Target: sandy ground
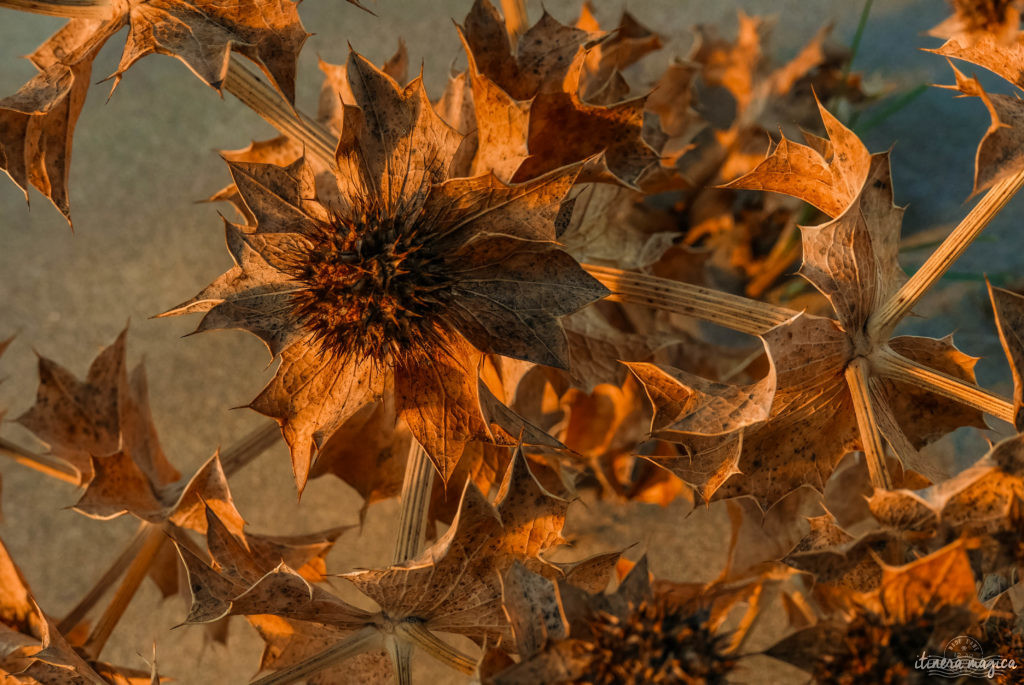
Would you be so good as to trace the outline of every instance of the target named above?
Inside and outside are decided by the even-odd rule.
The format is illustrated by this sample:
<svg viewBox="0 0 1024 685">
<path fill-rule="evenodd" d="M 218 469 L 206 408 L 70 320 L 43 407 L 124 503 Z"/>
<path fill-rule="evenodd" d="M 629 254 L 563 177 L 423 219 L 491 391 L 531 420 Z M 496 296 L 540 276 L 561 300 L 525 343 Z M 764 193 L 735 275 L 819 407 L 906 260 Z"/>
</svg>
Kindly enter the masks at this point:
<svg viewBox="0 0 1024 685">
<path fill-rule="evenodd" d="M 263 346 L 253 337 L 232 331 L 180 339 L 196 322 L 188 319 L 152 320 L 146 318 L 187 298 L 229 266 L 215 207 L 194 202 L 227 183 L 227 171 L 213 150 L 237 148 L 274 134 L 267 125 L 229 96 L 221 100 L 172 59 L 154 56 L 133 67 L 111 100 L 104 102 L 107 85 L 95 86 L 78 123 L 71 178 L 74 235 L 44 198 L 33 192 L 31 212 L 12 183 L 0 182 L 0 337 L 17 332 L 17 340 L 0 363 L 0 405 L 14 418 L 32 403 L 36 379 L 33 349 L 83 374 L 91 358 L 130 320 L 129 361 L 147 361 L 155 417 L 170 459 L 185 473 L 262 421 L 248 410 L 229 410 L 252 399 L 272 373 Z M 2 461 L 4 521 L 0 530 L 46 611 L 59 617 L 73 604 L 130 535 L 131 521 L 94 522 L 65 509 L 77 499 L 74 490 Z M 894 163 L 898 202 L 908 204 L 906 230 L 957 222 L 966 211 L 975 144 L 988 123 L 982 106 L 933 89 L 865 137 L 873 151 L 895 145 Z M 339 0 L 306 0 L 300 8 L 306 28 L 317 33 L 307 42 L 299 72 L 299 105 L 313 110 L 320 81 L 315 58 L 344 62 L 347 42 L 377 61 L 390 55 L 400 35 L 406 40 L 414 65 L 421 60 L 428 89 L 439 94 L 450 63 L 462 57 L 451 19 L 464 17 L 470 0 L 378 0 L 376 19 Z M 155 588 L 145 585 L 103 655 L 110 660 L 142 668 L 155 640 L 160 660 L 180 682 L 244 683 L 255 670 L 261 645 L 253 632 L 239 619 L 227 647 L 203 647 L 200 629 L 166 630 L 184 618 L 184 607 L 175 600 L 160 606 Z M 683 503 L 664 510 L 643 506 L 579 509 L 567 529 L 584 550 L 612 549 L 639 542 L 636 550 L 657 549 L 653 570 L 680 579 L 685 569 L 715 568 L 723 550 L 721 510 L 693 512 Z M 650 0 L 629 5 L 639 18 L 671 38 L 661 60 L 687 51 L 690 25 L 701 22 L 734 28 L 736 9 L 778 16 L 775 50 L 789 56 L 823 24 L 834 20 L 836 40 L 849 43 L 861 5 L 855 2 Z M 968 282 L 925 302 L 920 311 L 935 317 L 914 329 L 934 335 L 956 331 L 965 351 L 991 356 L 980 367 L 983 382 L 1005 375 L 977 274 L 1018 274 L 1021 261 L 1016 230 L 1024 207 L 1018 199 L 989 231 L 994 240 L 975 245 L 956 268 Z M 298 505 L 284 447 L 277 447 L 231 481 L 238 506 L 254 530 L 282 534 L 356 522 L 360 503 L 352 491 L 332 478 L 313 482 Z M 857 66 L 903 86 L 952 80 L 944 61 L 916 50 L 935 43 L 920 35 L 945 15 L 941 0 L 877 2 Z M 30 51 L 60 25 L 60 20 L 0 11 L 0 93 L 13 93 L 32 73 L 32 66 L 17 57 Z M 363 530 L 346 534 L 329 560 L 333 572 L 388 562 L 397 507 L 391 502 L 372 507 Z M 118 40 L 111 40 L 95 63 L 94 81 L 113 71 L 119 55 Z M 548 10 L 565 22 L 576 17 L 578 2 L 549 1 Z M 29 435 L 8 422 L 2 435 L 31 445 Z M 612 20 L 622 5 L 597 0 L 601 15 Z M 426 663 L 435 683 L 446 682 L 447 673 Z M 539 3 L 530 3 L 533 18 L 540 15 Z"/>
</svg>

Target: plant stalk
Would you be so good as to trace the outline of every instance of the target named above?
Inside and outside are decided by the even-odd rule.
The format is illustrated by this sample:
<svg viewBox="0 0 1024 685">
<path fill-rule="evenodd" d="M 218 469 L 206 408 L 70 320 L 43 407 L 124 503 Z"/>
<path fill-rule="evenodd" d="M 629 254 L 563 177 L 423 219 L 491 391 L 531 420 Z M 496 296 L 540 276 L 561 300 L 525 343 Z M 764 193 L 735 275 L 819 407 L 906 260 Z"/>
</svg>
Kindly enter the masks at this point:
<svg viewBox="0 0 1024 685">
<path fill-rule="evenodd" d="M 525 0 L 501 0 L 501 5 L 508 35 L 513 50 L 515 50 L 521 35 L 526 31 L 528 23 L 528 18 Z"/>
<path fill-rule="evenodd" d="M 472 674 L 476 669 L 476 661 L 469 657 L 439 638 L 423 624 L 419 622 L 403 622 L 397 626 L 397 632 L 421 648 L 440 662 L 464 674 Z"/>
<path fill-rule="evenodd" d="M 385 648 L 391 660 L 394 670 L 396 685 L 411 685 L 412 680 L 411 669 L 411 659 L 415 645 L 395 634 L 385 636 Z"/>
<path fill-rule="evenodd" d="M 0 6 L 28 13 L 50 16 L 73 18 L 84 18 L 105 19 L 110 16 L 112 9 L 110 0 L 0 0 Z"/>
<path fill-rule="evenodd" d="M 925 366 L 906 358 L 886 346 L 872 356 L 871 364 L 874 373 L 894 380 L 910 384 L 971 407 L 1012 424 L 1015 416 L 1014 406 L 1012 402 L 989 392 L 977 386 Z"/>
<path fill-rule="evenodd" d="M 398 531 L 393 558 L 393 564 L 399 564 L 416 556 L 422 547 L 425 535 L 426 521 L 434 474 L 434 467 L 425 451 L 415 438 L 411 438 L 400 499 L 401 507 Z"/>
<path fill-rule="evenodd" d="M 380 644 L 381 633 L 377 627 L 368 625 L 352 633 L 342 640 L 332 645 L 311 658 L 305 659 L 299 663 L 279 670 L 258 680 L 252 681 L 251 685 L 281 685 L 297 681 L 341 661 L 368 651 Z"/>
<path fill-rule="evenodd" d="M 14 460 L 15 462 L 49 476 L 77 486 L 81 481 L 81 476 L 78 470 L 65 461 L 48 455 L 38 454 L 0 437 L 0 453 Z"/>
<path fill-rule="evenodd" d="M 1024 168 L 1017 173 L 1001 181 L 991 188 L 960 223 L 929 257 L 917 272 L 906 281 L 901 288 L 872 315 L 867 324 L 869 338 L 876 341 L 886 340 L 895 327 L 921 298 L 942 276 L 963 253 L 1024 184 Z"/>
<path fill-rule="evenodd" d="M 246 435 L 237 442 L 225 449 L 220 455 L 221 466 L 226 476 L 229 477 L 236 473 L 258 456 L 281 440 L 281 433 L 280 428 L 276 422 L 270 421 Z"/>
<path fill-rule="evenodd" d="M 796 311 L 740 296 L 686 283 L 635 272 L 630 272 L 611 267 L 583 264 L 583 268 L 613 292 L 613 296 L 609 299 L 649 306 L 694 317 L 752 335 L 759 335 L 797 315 Z"/>
<path fill-rule="evenodd" d="M 83 646 L 84 651 L 93 659 L 98 659 L 106 643 L 148 572 L 151 565 L 167 538 L 161 526 L 147 523 L 148 527 L 141 548 L 130 564 L 125 575 L 114 596 L 90 634 Z"/>
<path fill-rule="evenodd" d="M 871 400 L 869 384 L 869 364 L 865 358 L 859 356 L 849 364 L 844 372 L 850 390 L 868 468 L 871 484 L 876 488 L 891 490 L 893 485 L 885 460 L 885 454 Z"/>
<path fill-rule="evenodd" d="M 58 624 L 58 630 L 63 634 L 68 634 L 80 623 L 110 587 L 132 563 L 139 553 L 146 541 L 148 532 L 152 529 L 153 525 L 149 523 L 143 522 L 122 552 L 85 595 Z"/>
<path fill-rule="evenodd" d="M 336 168 L 336 136 L 322 126 L 296 111 L 286 99 L 246 64 L 244 58 L 232 53 L 223 87 L 283 134 L 304 144 L 306 153 L 311 155 L 330 168 Z"/>
</svg>

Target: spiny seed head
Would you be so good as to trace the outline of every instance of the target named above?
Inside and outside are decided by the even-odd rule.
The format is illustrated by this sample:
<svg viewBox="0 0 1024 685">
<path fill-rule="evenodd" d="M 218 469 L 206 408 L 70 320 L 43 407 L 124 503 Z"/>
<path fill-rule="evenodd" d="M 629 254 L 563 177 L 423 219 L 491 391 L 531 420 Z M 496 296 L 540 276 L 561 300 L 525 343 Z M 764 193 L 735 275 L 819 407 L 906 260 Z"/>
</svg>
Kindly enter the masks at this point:
<svg viewBox="0 0 1024 685">
<path fill-rule="evenodd" d="M 327 353 L 342 357 L 369 358 L 379 363 L 389 360 L 406 361 L 430 353 L 443 341 L 444 327 L 441 315 L 450 299 L 452 282 L 442 256 L 432 249 L 429 230 L 417 222 L 418 217 L 388 212 L 378 202 L 367 200 L 348 215 L 334 215 L 307 237 L 310 249 L 290 256 L 289 272 L 301 285 L 292 298 L 294 315 Z"/>
<path fill-rule="evenodd" d="M 982 625 L 983 637 L 986 647 L 985 654 L 993 654 L 1009 659 L 1014 659 L 1017 663 L 1017 668 L 1012 670 L 999 670 L 991 682 L 1006 685 L 1020 682 L 1021 657 L 1024 653 L 1024 627 L 1014 619 L 1004 617 L 989 620 Z"/>
<path fill-rule="evenodd" d="M 634 607 L 625 619 L 603 612 L 598 613 L 590 623 L 594 635 L 593 652 L 590 669 L 580 681 L 598 685 L 656 683 L 716 684 L 726 682 L 726 676 L 735 666 L 735 660 L 724 654 L 725 638 L 714 634 L 708 626 L 708 611 L 687 612 L 658 598 L 644 601 Z"/>
<path fill-rule="evenodd" d="M 1018 8 L 1021 0 L 953 0 L 953 4 L 958 16 L 966 22 L 968 30 L 999 31 L 1007 20 L 1010 11 Z"/>
<path fill-rule="evenodd" d="M 931 644 L 936 626 L 941 619 L 940 613 L 927 611 L 905 623 L 890 624 L 880 615 L 870 612 L 858 614 L 848 625 L 843 640 L 823 646 L 824 650 L 813 665 L 816 682 L 827 682 L 839 685 L 902 685 L 928 682 L 927 672 L 913 669 L 914 658 L 927 648 L 936 646 Z"/>
</svg>

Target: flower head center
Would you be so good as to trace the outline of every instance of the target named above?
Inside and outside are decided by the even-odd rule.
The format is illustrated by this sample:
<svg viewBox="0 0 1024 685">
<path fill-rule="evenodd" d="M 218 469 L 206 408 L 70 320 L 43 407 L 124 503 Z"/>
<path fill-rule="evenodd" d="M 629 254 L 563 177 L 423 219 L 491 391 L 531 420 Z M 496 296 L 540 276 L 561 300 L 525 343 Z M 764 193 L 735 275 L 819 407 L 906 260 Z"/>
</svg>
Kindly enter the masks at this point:
<svg viewBox="0 0 1024 685">
<path fill-rule="evenodd" d="M 295 275 L 303 287 L 293 298 L 300 322 L 320 341 L 324 350 L 334 354 L 370 357 L 378 361 L 400 359 L 426 351 L 438 340 L 440 322 L 438 316 L 448 300 L 451 282 L 440 256 L 432 251 L 423 231 L 412 221 L 365 210 L 355 217 L 337 217 L 328 224 L 323 224 L 310 241 L 311 247 L 300 259 Z"/>
</svg>

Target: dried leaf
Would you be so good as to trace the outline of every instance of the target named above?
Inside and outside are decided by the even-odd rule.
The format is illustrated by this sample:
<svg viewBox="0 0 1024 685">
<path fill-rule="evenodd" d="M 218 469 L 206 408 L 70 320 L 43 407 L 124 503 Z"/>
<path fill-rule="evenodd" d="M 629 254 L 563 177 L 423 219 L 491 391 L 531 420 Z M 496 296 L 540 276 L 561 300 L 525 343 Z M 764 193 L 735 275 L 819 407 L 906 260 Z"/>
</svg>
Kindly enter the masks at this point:
<svg viewBox="0 0 1024 685">
<path fill-rule="evenodd" d="M 362 591 L 380 605 L 387 615 L 398 621 L 412 616 L 423 621 L 432 630 L 465 634 L 478 639 L 510 637 L 506 620 L 501 608 L 501 576 L 517 559 L 535 570 L 543 565 L 538 554 L 562 541 L 560 533 L 567 503 L 547 493 L 528 469 L 520 450 L 510 464 L 499 491 L 496 505 L 490 505 L 472 482 L 466 485 L 459 511 L 447 533 L 414 560 L 385 570 L 359 571 L 344 575 Z"/>
<path fill-rule="evenodd" d="M 819 103 L 819 110 L 829 136 L 829 141 L 818 140 L 820 147 L 796 143 L 783 137 L 765 160 L 749 173 L 729 183 L 726 187 L 780 192 L 797 197 L 817 207 L 831 217 L 841 216 L 861 192 L 872 164 L 872 157 L 854 133 L 845 127 Z"/>
<path fill-rule="evenodd" d="M 1014 387 L 1014 395 L 1015 425 L 1018 431 L 1024 430 L 1024 380 L 1021 375 L 1024 370 L 1024 340 L 1020 337 L 1024 331 L 1024 297 L 1006 290 L 994 288 L 989 284 L 989 293 L 995 315 L 999 336 L 1011 369 Z"/>
<path fill-rule="evenodd" d="M 289 0 L 273 0 L 269 2 L 254 2 L 250 0 L 229 6 L 206 0 L 130 0 L 126 5 L 129 34 L 114 78 L 118 81 L 135 62 L 148 54 L 164 54 L 178 58 L 203 81 L 219 91 L 226 77 L 231 52 L 236 51 L 256 63 L 290 102 L 294 100 L 296 60 L 307 35 L 299 19 L 297 5 Z"/>
<path fill-rule="evenodd" d="M 987 93 L 976 79 L 967 77 L 954 66 L 956 85 L 949 88 L 958 90 L 963 96 L 978 97 L 984 104 L 991 118 L 991 123 L 979 145 L 976 156 L 973 194 L 977 194 L 990 188 L 1002 180 L 1024 169 L 1024 159 L 1019 152 L 1024 133 L 1024 105 L 1019 97 Z"/>
<path fill-rule="evenodd" d="M 28 188 L 30 184 L 46 196 L 70 223 L 70 206 L 67 186 L 73 134 L 89 85 L 93 60 L 106 40 L 120 29 L 121 20 L 72 19 L 37 49 L 30 58 L 39 73 L 14 94 L 0 100 L 0 166 L 24 192 L 28 201 Z"/>
</svg>

